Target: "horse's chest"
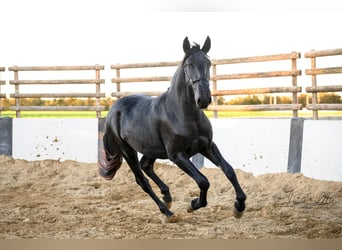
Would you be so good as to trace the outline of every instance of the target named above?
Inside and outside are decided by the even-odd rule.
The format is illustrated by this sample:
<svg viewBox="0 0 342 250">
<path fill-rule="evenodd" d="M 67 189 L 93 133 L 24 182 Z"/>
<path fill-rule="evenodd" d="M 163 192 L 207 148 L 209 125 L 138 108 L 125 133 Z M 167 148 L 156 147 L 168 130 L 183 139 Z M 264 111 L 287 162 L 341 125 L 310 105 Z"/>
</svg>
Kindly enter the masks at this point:
<svg viewBox="0 0 342 250">
<path fill-rule="evenodd" d="M 174 129 L 171 134 L 169 138 L 169 143 L 174 145 L 173 146 L 173 147 L 183 151 L 197 151 L 207 143 L 208 139 L 206 135 L 201 133 L 201 131 L 199 127 L 195 124 L 191 125 L 193 126 L 183 126 L 182 128 Z"/>
</svg>

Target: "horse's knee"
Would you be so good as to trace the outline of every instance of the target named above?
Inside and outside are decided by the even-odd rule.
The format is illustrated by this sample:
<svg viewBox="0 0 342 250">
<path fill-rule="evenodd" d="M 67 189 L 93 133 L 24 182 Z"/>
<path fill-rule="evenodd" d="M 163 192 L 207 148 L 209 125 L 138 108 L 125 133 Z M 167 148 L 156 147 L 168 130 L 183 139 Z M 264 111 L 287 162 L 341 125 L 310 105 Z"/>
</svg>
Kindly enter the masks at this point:
<svg viewBox="0 0 342 250">
<path fill-rule="evenodd" d="M 205 190 L 205 191 L 209 189 L 210 185 L 209 181 L 207 179 L 203 179 L 199 181 L 198 184 L 198 185 L 201 190 Z"/>
<path fill-rule="evenodd" d="M 165 186 L 161 188 L 161 193 L 164 195 L 169 195 L 170 194 L 169 187 L 165 185 Z"/>
</svg>

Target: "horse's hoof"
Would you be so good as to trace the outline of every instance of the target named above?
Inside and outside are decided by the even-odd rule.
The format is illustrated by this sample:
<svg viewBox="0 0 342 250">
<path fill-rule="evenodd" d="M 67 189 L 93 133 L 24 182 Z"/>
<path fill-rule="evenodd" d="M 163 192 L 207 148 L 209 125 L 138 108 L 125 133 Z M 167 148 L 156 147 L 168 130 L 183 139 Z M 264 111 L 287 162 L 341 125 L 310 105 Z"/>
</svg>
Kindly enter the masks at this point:
<svg viewBox="0 0 342 250">
<path fill-rule="evenodd" d="M 172 204 L 172 202 L 165 202 L 166 207 L 169 209 L 171 208 Z"/>
<path fill-rule="evenodd" d="M 166 218 L 166 222 L 169 223 L 175 223 L 180 221 L 180 217 L 173 214 L 173 215 Z"/>
<path fill-rule="evenodd" d="M 243 211 L 238 211 L 234 206 L 234 210 L 233 214 L 236 219 L 238 219 L 242 217 L 243 215 Z"/>
<path fill-rule="evenodd" d="M 194 210 L 191 205 L 191 203 L 187 208 L 187 212 L 190 213 L 192 213 Z"/>
</svg>

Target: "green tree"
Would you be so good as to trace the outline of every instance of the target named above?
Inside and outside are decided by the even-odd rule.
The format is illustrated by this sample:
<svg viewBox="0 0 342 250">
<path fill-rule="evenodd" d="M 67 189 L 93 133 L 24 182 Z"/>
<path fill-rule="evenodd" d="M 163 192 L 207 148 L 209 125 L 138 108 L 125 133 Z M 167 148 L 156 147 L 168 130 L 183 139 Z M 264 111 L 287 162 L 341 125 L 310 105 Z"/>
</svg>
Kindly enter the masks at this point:
<svg viewBox="0 0 342 250">
<path fill-rule="evenodd" d="M 331 103 L 333 104 L 342 103 L 341 96 L 334 93 L 320 93 L 319 96 L 320 103 Z"/>
<path fill-rule="evenodd" d="M 225 100 L 223 96 L 219 96 L 217 99 L 218 106 L 219 105 L 224 105 L 225 104 Z"/>
<path fill-rule="evenodd" d="M 298 102 L 300 105 L 301 103 L 303 108 L 306 107 L 307 103 L 308 100 L 310 104 L 311 102 L 312 104 L 312 99 L 311 95 L 305 94 L 300 94 L 298 97 Z"/>
<path fill-rule="evenodd" d="M 245 97 L 238 97 L 230 101 L 229 100 L 229 104 L 234 105 L 257 105 L 262 103 L 258 96 L 254 95 L 249 95 Z"/>
<path fill-rule="evenodd" d="M 287 96 L 279 96 L 275 97 L 277 98 L 277 103 L 280 104 L 291 104 L 292 102 L 292 98 Z"/>
</svg>

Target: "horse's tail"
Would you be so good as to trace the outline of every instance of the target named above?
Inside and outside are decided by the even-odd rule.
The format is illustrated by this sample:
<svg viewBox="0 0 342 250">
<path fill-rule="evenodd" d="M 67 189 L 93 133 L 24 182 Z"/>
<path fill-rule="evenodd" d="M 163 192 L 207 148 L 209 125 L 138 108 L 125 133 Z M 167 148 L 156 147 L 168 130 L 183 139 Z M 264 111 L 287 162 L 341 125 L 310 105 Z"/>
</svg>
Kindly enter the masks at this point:
<svg viewBox="0 0 342 250">
<path fill-rule="evenodd" d="M 98 173 L 103 177 L 108 180 L 112 180 L 116 173 L 116 172 L 120 167 L 122 163 L 122 153 L 119 146 L 116 141 L 114 137 L 113 133 L 110 129 L 106 129 L 106 131 L 104 135 L 103 136 L 103 144 L 99 146 L 99 148 Z"/>
</svg>

